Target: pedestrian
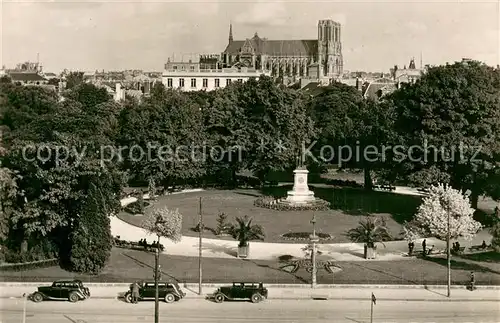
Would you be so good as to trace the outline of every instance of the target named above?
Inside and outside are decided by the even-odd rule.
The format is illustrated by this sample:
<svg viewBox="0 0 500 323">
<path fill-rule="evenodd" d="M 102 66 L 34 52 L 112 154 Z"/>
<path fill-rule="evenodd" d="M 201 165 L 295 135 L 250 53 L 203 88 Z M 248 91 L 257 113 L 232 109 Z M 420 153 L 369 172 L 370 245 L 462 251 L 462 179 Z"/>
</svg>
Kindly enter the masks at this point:
<svg viewBox="0 0 500 323">
<path fill-rule="evenodd" d="M 136 304 L 138 303 L 139 293 L 139 286 L 137 282 L 134 282 L 132 286 L 132 303 Z"/>
<path fill-rule="evenodd" d="M 412 256 L 412 254 L 414 247 L 414 242 L 412 241 L 408 243 L 409 252 L 409 256 Z"/>
<path fill-rule="evenodd" d="M 482 246 L 482 249 L 486 249 L 487 247 L 487 245 L 484 239 L 482 242 L 481 248 Z"/>
<path fill-rule="evenodd" d="M 427 251 L 426 246 L 426 239 L 424 239 L 422 243 L 423 254 L 425 255 L 427 254 L 426 249 Z"/>
<path fill-rule="evenodd" d="M 475 289 L 475 277 L 474 272 L 471 272 L 470 275 L 470 291 L 476 290 Z"/>
</svg>

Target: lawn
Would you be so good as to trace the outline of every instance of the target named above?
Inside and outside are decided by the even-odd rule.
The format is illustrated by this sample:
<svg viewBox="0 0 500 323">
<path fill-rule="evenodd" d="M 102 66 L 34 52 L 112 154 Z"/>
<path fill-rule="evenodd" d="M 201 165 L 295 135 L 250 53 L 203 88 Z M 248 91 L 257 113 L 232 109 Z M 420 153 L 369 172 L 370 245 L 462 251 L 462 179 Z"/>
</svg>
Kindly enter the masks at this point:
<svg viewBox="0 0 500 323">
<path fill-rule="evenodd" d="M 447 284 L 446 259 L 435 259 L 431 260 L 413 259 L 415 260 L 384 261 L 336 262 L 343 270 L 334 274 L 329 274 L 323 269 L 319 269 L 317 279 L 320 284 L 433 284 Z M 153 278 L 154 254 L 142 251 L 114 248 L 108 265 L 99 276 L 79 275 L 67 272 L 57 267 L 37 269 L 21 272 L 2 272 L 2 281 L 41 281 L 46 282 L 58 279 L 77 278 L 87 282 L 130 282 L 134 280 Z M 266 283 L 310 283 L 310 275 L 304 269 L 300 269 L 294 274 L 284 272 L 278 269 L 282 264 L 277 261 L 262 261 L 210 258 L 203 258 L 204 283 L 242 281 L 262 281 Z M 477 285 L 500 285 L 500 264 L 487 262 L 483 263 L 467 259 L 456 258 L 452 263 L 452 280 L 454 284 L 463 284 L 468 281 L 470 270 L 475 272 Z M 177 256 L 168 256 L 162 255 L 160 261 L 164 279 L 174 279 L 181 282 L 194 283 L 198 282 L 198 258 Z"/>
<path fill-rule="evenodd" d="M 328 234 L 333 237 L 330 243 L 350 242 L 344 235 L 346 231 L 356 226 L 363 216 L 369 213 L 386 216 L 388 228 L 396 238 L 400 236 L 402 220 L 412 215 L 418 203 L 418 197 L 378 192 L 369 193 L 358 189 L 338 189 L 323 187 L 314 187 L 317 196 L 333 201 L 333 209 L 326 211 L 277 211 L 253 206 L 255 199 L 263 193 L 255 190 L 213 190 L 166 196 L 159 197 L 157 202 L 151 207 L 146 209 L 146 213 L 150 212 L 155 208 L 166 206 L 173 209 L 178 208 L 183 215 L 183 224 L 182 233 L 188 236 L 199 235 L 193 229 L 199 221 L 199 198 L 202 197 L 203 220 L 206 227 L 215 229 L 217 225 L 217 215 L 222 212 L 228 215 L 228 221 L 234 222 L 235 217 L 247 215 L 253 217 L 255 223 L 263 226 L 266 235 L 265 242 L 291 242 L 282 238 L 283 234 L 290 232 L 311 232 L 312 228 L 310 221 L 314 213 L 317 221 L 316 226 L 318 232 Z M 117 217 L 131 224 L 141 226 L 142 217 L 131 215 L 122 211 Z M 273 192 L 267 191 L 263 194 L 274 194 L 283 195 L 290 187 L 273 188 Z M 210 230 L 206 230 L 204 236 L 208 238 L 217 238 Z"/>
</svg>

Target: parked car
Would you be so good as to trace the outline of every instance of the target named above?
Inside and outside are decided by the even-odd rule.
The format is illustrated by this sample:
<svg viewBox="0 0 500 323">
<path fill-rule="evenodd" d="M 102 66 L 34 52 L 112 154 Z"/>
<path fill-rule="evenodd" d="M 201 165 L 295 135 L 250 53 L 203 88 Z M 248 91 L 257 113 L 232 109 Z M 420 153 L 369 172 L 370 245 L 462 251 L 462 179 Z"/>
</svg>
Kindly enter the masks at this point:
<svg viewBox="0 0 500 323">
<path fill-rule="evenodd" d="M 175 282 L 158 282 L 159 299 L 163 299 L 166 303 L 171 303 L 175 301 L 178 301 L 186 296 L 185 292 L 181 290 L 180 286 Z M 146 300 L 155 300 L 155 281 L 147 281 L 145 282 L 139 282 L 139 301 Z M 132 301 L 132 288 L 133 284 L 131 284 L 129 291 L 126 292 L 124 296 L 125 297 L 125 301 L 131 303 Z"/>
<path fill-rule="evenodd" d="M 252 283 L 235 282 L 230 286 L 225 286 L 218 288 L 216 292 L 213 294 L 213 298 L 217 303 L 221 303 L 226 300 L 250 300 L 254 303 L 260 303 L 263 299 L 267 299 L 268 295 L 268 291 L 261 282 L 257 283 Z"/>
<path fill-rule="evenodd" d="M 78 280 L 64 280 L 59 281 L 55 281 L 51 286 L 44 286 L 38 287 L 36 292 L 29 296 L 35 302 L 40 302 L 44 300 L 67 300 L 73 303 L 78 301 L 87 299 L 90 297 L 90 293 L 89 289 L 83 285 L 82 281 Z"/>
</svg>

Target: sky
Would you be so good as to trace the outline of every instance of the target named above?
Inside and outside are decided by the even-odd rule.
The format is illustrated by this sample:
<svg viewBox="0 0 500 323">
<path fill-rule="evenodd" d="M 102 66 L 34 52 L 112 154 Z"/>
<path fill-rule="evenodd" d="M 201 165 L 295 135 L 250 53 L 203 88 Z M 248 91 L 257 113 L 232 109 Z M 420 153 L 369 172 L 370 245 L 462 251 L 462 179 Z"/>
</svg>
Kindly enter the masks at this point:
<svg viewBox="0 0 500 323">
<path fill-rule="evenodd" d="M 386 72 L 395 65 L 408 65 L 410 58 L 414 57 L 418 68 L 421 56 L 424 64 L 438 65 L 460 60 L 464 57 L 475 59 L 494 66 L 500 63 L 500 0 L 479 1 L 379 1 L 375 0 L 313 1 L 197 0 L 172 1 L 168 0 L 140 1 L 109 0 L 105 1 L 73 0 L 47 0 L 27 1 L 0 0 L 1 25 L 0 64 L 10 68 L 23 61 L 36 61 L 38 52 L 45 71 L 57 73 L 64 69 L 85 71 L 137 69 L 148 71 L 161 71 L 168 58 L 188 59 L 190 55 L 205 53 L 221 53 L 227 45 L 229 25 L 232 21 L 234 40 L 252 38 L 255 32 L 268 39 L 317 39 L 317 24 L 319 19 L 332 19 L 342 24 L 342 44 L 345 70 L 356 71 Z"/>
</svg>

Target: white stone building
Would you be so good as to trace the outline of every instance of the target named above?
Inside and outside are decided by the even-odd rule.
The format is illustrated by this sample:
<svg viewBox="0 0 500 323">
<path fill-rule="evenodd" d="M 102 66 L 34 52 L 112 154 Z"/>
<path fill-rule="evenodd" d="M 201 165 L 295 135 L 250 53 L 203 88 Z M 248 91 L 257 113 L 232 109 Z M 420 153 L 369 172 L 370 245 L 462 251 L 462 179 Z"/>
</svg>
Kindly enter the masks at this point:
<svg viewBox="0 0 500 323">
<path fill-rule="evenodd" d="M 227 86 L 233 82 L 245 82 L 253 77 L 257 79 L 262 75 L 270 76 L 270 71 L 262 71 L 244 67 L 238 68 L 222 68 L 208 69 L 200 68 L 200 63 L 191 61 L 185 62 L 172 62 L 169 60 L 165 65 L 165 69 L 162 76 L 162 83 L 168 88 L 176 88 L 185 91 L 197 91 L 201 90 L 210 91 Z"/>
</svg>

